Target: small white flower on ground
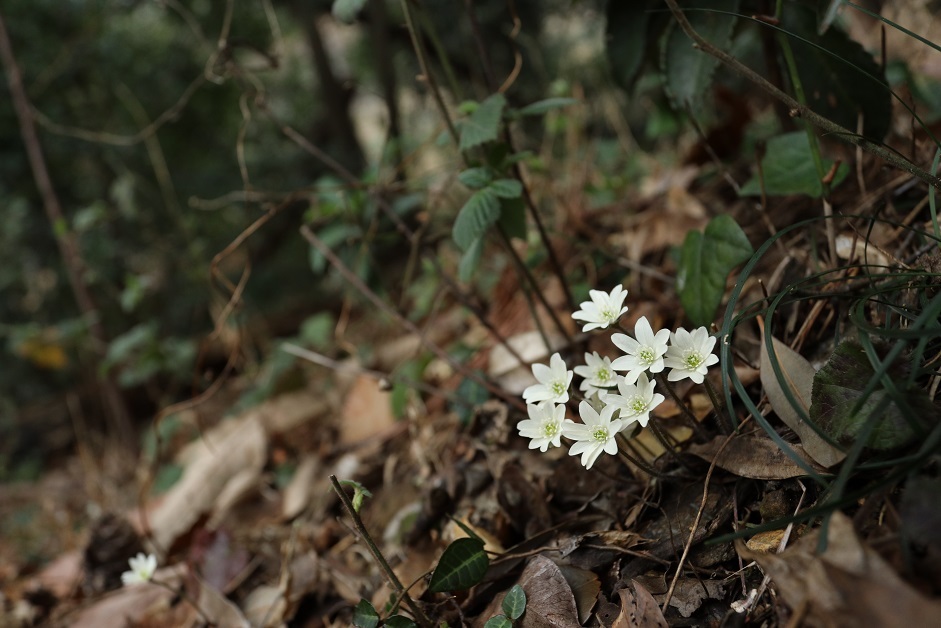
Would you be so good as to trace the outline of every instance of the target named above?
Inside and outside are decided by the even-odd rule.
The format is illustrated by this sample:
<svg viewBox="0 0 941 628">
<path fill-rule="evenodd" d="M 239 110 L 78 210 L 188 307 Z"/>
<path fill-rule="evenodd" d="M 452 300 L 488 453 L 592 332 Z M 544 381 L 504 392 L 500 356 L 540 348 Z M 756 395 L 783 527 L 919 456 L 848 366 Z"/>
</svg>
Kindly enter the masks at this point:
<svg viewBox="0 0 941 628">
<path fill-rule="evenodd" d="M 563 437 L 576 441 L 569 449 L 569 455 L 581 455 L 581 464 L 589 470 L 602 452 L 612 455 L 616 454 L 618 450 L 615 436 L 623 427 L 621 419 L 611 419 L 617 408 L 610 406 L 605 406 L 599 414 L 588 401 L 582 401 L 579 405 L 579 414 L 582 419 L 582 425 L 571 421 L 563 426 Z"/>
<path fill-rule="evenodd" d="M 130 570 L 126 571 L 121 574 L 121 580 L 124 585 L 129 585 L 148 582 L 152 579 L 157 566 L 157 560 L 154 554 L 146 555 L 142 553 L 138 553 L 136 557 L 129 559 Z"/>
<path fill-rule="evenodd" d="M 569 396 L 568 390 L 573 377 L 573 371 L 567 370 L 565 364 L 559 353 L 551 355 L 549 367 L 543 364 L 532 364 L 532 372 L 539 383 L 527 387 L 523 392 L 522 397 L 528 404 L 543 401 L 550 401 L 554 403 L 563 404 L 567 403 Z"/>
<path fill-rule="evenodd" d="M 614 360 L 611 366 L 617 371 L 627 371 L 625 378 L 626 382 L 631 384 L 637 381 L 639 375 L 644 372 L 658 373 L 664 370 L 664 362 L 663 357 L 667 350 L 671 332 L 667 329 L 662 329 L 654 333 L 646 317 L 642 317 L 635 323 L 635 338 L 620 333 L 612 335 L 612 341 L 616 346 L 627 354 Z"/>
<path fill-rule="evenodd" d="M 678 381 L 687 377 L 697 384 L 701 384 L 704 380 L 708 367 L 718 362 L 718 357 L 712 353 L 716 340 L 715 336 L 710 336 L 706 328 L 701 327 L 688 332 L 682 326 L 671 335 L 671 342 L 664 359 L 664 367 L 672 369 L 668 375 L 668 381 Z"/>
<path fill-rule="evenodd" d="M 619 409 L 619 419 L 623 421 L 625 429 L 636 421 L 645 428 L 650 418 L 650 412 L 664 401 L 664 396 L 659 393 L 653 393 L 657 382 L 648 380 L 646 373 L 641 373 L 637 379 L 636 383 L 629 384 L 625 381 L 618 381 L 618 393 L 601 394 L 603 401 L 611 407 Z"/>
<path fill-rule="evenodd" d="M 609 293 L 597 290 L 589 290 L 590 301 L 581 302 L 579 310 L 572 314 L 573 319 L 586 322 L 581 331 L 585 332 L 595 329 L 603 329 L 616 322 L 629 309 L 622 304 L 629 292 L 618 285 Z"/>
<path fill-rule="evenodd" d="M 561 444 L 561 438 L 564 424 L 575 422 L 564 418 L 566 406 L 553 404 L 547 400 L 538 404 L 529 404 L 527 408 L 529 419 L 522 420 L 516 425 L 521 436 L 532 439 L 528 448 L 533 449 L 539 448 L 543 452 L 547 451 L 550 446 L 558 448 Z"/>
<path fill-rule="evenodd" d="M 615 385 L 617 377 L 612 366 L 611 360 L 606 357 L 601 357 L 597 352 L 585 353 L 585 365 L 574 367 L 574 373 L 584 378 L 579 387 L 585 394 L 586 398 L 591 398 L 599 392 L 607 389 Z"/>
</svg>

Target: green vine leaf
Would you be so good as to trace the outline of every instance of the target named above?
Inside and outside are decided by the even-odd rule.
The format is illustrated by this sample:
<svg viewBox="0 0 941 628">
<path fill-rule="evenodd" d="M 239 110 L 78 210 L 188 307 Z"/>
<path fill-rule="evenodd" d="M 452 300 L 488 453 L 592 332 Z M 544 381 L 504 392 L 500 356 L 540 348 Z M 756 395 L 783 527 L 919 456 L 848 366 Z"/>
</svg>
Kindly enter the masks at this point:
<svg viewBox="0 0 941 628">
<path fill-rule="evenodd" d="M 492 180 L 493 176 L 489 168 L 482 167 L 470 168 L 463 171 L 458 175 L 458 179 L 462 184 L 471 189 L 477 190 L 486 187 Z"/>
<path fill-rule="evenodd" d="M 452 232 L 453 238 L 458 247 L 463 251 L 467 251 L 473 242 L 481 238 L 489 227 L 500 218 L 500 203 L 497 195 L 490 187 L 477 190 L 463 206 L 456 217 Z"/>
<path fill-rule="evenodd" d="M 496 139 L 498 134 L 506 101 L 505 97 L 501 93 L 492 95 L 479 104 L 461 126 L 459 148 L 462 152 Z"/>
<path fill-rule="evenodd" d="M 615 81 L 628 92 L 632 91 L 648 56 L 651 41 L 656 41 L 660 33 L 668 22 L 663 19 L 655 19 L 659 14 L 655 11 L 661 7 L 661 0 L 649 0 L 645 2 L 635 0 L 628 2 L 607 2 L 606 54 L 609 68 Z"/>
<path fill-rule="evenodd" d="M 451 543 L 446 549 L 432 575 L 429 587 L 430 592 L 440 592 L 465 590 L 480 582 L 489 567 L 489 559 L 484 550 L 484 541 L 474 538 L 461 538 Z"/>
<path fill-rule="evenodd" d="M 747 237 L 735 221 L 729 215 L 719 215 L 708 223 L 704 233 L 689 231 L 683 245 L 677 279 L 677 287 L 682 305 L 691 321 L 697 326 L 706 325 L 713 321 L 716 310 L 720 304 L 725 291 L 727 277 L 734 268 L 748 259 L 754 251 Z"/>
<path fill-rule="evenodd" d="M 485 623 L 484 628 L 513 628 L 513 622 L 505 616 L 503 614 L 492 617 Z"/>
<path fill-rule="evenodd" d="M 515 116 L 533 116 L 542 115 L 552 110 L 567 107 L 573 105 L 578 104 L 578 100 L 573 98 L 563 97 L 555 97 L 538 101 L 521 108 L 515 112 Z"/>
<path fill-rule="evenodd" d="M 698 110 L 702 99 L 712 82 L 712 76 L 719 62 L 717 59 L 700 51 L 674 21 L 668 29 L 662 40 L 661 57 L 661 68 L 664 79 L 664 87 L 673 107 L 679 111 Z M 682 9 L 705 9 L 685 11 L 685 15 L 695 30 L 707 40 L 720 48 L 728 48 L 737 18 L 726 14 L 738 12 L 739 0 L 701 0 L 682 3 Z"/>
</svg>

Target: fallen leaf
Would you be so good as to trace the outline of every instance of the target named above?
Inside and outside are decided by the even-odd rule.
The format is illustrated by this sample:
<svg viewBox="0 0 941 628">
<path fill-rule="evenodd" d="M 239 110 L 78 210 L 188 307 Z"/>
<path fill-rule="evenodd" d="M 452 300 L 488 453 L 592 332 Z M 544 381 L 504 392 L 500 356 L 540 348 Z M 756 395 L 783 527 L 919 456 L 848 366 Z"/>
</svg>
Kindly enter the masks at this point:
<svg viewBox="0 0 941 628">
<path fill-rule="evenodd" d="M 816 555 L 819 530 L 809 534 L 780 554 L 752 551 L 739 541 L 735 547 L 742 558 L 756 561 L 775 584 L 779 598 L 793 609 L 807 609 L 802 624 L 854 628 L 860 626 L 891 626 L 914 627 L 938 625 L 938 619 L 941 615 L 941 602 L 926 598 L 900 578 L 888 563 L 876 552 L 861 542 L 856 535 L 851 519 L 836 511 L 830 518 L 826 552 Z"/>
<path fill-rule="evenodd" d="M 702 580 L 691 578 L 681 578 L 677 582 L 673 595 L 670 600 L 669 606 L 677 609 L 680 615 L 685 618 L 691 617 L 694 612 L 698 610 L 706 599 L 722 599 L 724 595 L 724 586 L 720 581 L 712 580 Z M 661 602 L 666 596 L 656 596 L 654 601 Z"/>
<path fill-rule="evenodd" d="M 241 487 L 247 480 L 242 473 L 250 470 L 259 476 L 267 456 L 267 437 L 258 416 L 254 411 L 235 419 L 239 424 L 222 438 L 214 438 L 211 433 L 198 443 L 191 461 L 184 470 L 182 477 L 170 490 L 149 516 L 149 523 L 156 547 L 170 548 L 179 537 L 184 534 L 205 514 L 213 510 L 219 496 L 234 479 Z M 218 517 L 224 512 L 218 508 L 213 514 Z"/>
<path fill-rule="evenodd" d="M 827 469 L 844 460 L 846 454 L 829 443 L 812 428 L 803 418 L 801 413 L 791 403 L 785 391 L 785 385 L 795 400 L 799 404 L 804 416 L 809 416 L 815 371 L 811 363 L 782 342 L 773 337 L 771 339 L 775 356 L 784 380 L 783 385 L 776 375 L 766 346 L 763 320 L 758 318 L 761 330 L 760 357 L 760 379 L 771 406 L 780 419 L 797 434 L 806 453 L 819 464 Z"/>
<path fill-rule="evenodd" d="M 750 550 L 758 552 L 770 552 L 777 551 L 784 537 L 786 530 L 772 530 L 758 533 L 746 540 L 746 545 Z"/>
<path fill-rule="evenodd" d="M 282 493 L 282 502 L 281 515 L 284 520 L 291 520 L 300 514 L 310 503 L 311 495 L 311 490 L 315 482 L 316 476 L 321 466 L 320 458 L 312 454 L 308 454 L 302 458 L 289 482 Z"/>
<path fill-rule="evenodd" d="M 714 459 L 717 466 L 740 477 L 763 480 L 778 480 L 806 476 L 807 472 L 798 465 L 768 437 L 761 435 L 738 436 L 729 442 L 716 460 L 716 456 L 726 439 L 726 436 L 718 436 L 706 443 L 692 445 L 686 450 L 711 464 Z M 806 463 L 818 470 L 823 471 L 806 453 L 801 445 L 796 445 L 791 448 Z"/>
<path fill-rule="evenodd" d="M 560 565 L 560 570 L 572 590 L 578 612 L 579 623 L 584 624 L 591 615 L 591 611 L 597 601 L 601 587 L 601 583 L 597 575 L 591 571 L 566 565 Z"/>
<path fill-rule="evenodd" d="M 355 444 L 387 431 L 395 424 L 396 420 L 392 410 L 391 393 L 381 390 L 379 381 L 372 377 L 360 374 L 347 394 L 341 414 L 340 431 L 340 443 L 346 445 Z"/>
<path fill-rule="evenodd" d="M 612 624 L 612 628 L 667 628 L 668 625 L 659 607 L 651 594 L 638 581 L 632 580 L 633 592 L 628 588 L 621 589 L 617 592 L 621 600 L 621 612 Z"/>
<path fill-rule="evenodd" d="M 561 570 L 553 561 L 540 554 L 529 560 L 517 582 L 525 591 L 527 601 L 525 615 L 514 625 L 520 628 L 575 628 L 581 625 L 575 600 L 572 591 Z M 496 595 L 484 612 L 479 615 L 473 625 L 481 628 L 488 619 L 502 612 L 501 605 L 506 592 Z"/>
</svg>

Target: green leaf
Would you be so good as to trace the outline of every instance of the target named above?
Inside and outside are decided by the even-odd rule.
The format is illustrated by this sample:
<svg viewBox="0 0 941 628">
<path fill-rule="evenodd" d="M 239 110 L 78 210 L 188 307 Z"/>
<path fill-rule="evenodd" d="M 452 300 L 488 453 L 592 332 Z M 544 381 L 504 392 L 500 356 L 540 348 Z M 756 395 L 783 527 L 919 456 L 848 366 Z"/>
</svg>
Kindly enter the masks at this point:
<svg viewBox="0 0 941 628">
<path fill-rule="evenodd" d="M 362 598 L 354 609 L 352 622 L 354 627 L 361 628 L 376 628 L 379 623 L 379 616 L 377 612 L 370 602 Z"/>
<path fill-rule="evenodd" d="M 768 141 L 760 172 L 741 188 L 740 196 L 761 195 L 761 180 L 758 175 L 763 176 L 765 193 L 772 196 L 802 194 L 820 198 L 824 190 L 813 160 L 813 156 L 806 132 L 799 131 L 773 137 Z M 844 180 L 849 170 L 846 164 L 841 164 L 830 187 L 834 187 Z M 828 170 L 833 162 L 824 160 L 824 167 Z"/>
<path fill-rule="evenodd" d="M 465 590 L 479 583 L 489 567 L 489 559 L 484 550 L 484 543 L 481 539 L 469 538 L 461 538 L 451 543 L 446 549 L 432 575 L 429 587 L 430 592 L 439 592 Z"/>
<path fill-rule="evenodd" d="M 459 280 L 466 283 L 470 281 L 479 263 L 482 254 L 483 246 L 483 238 L 478 238 L 472 242 L 461 258 L 459 266 Z"/>
<path fill-rule="evenodd" d="M 400 615 L 394 615 L 389 617 L 383 622 L 385 627 L 386 626 L 393 628 L 414 628 L 418 625 L 411 619 Z"/>
<path fill-rule="evenodd" d="M 525 591 L 518 583 L 509 590 L 502 603 L 501 607 L 507 617 L 513 620 L 519 619 L 525 611 L 527 601 Z"/>
<path fill-rule="evenodd" d="M 335 19 L 344 23 L 351 24 L 355 22 L 358 14 L 366 4 L 367 0 L 334 0 L 332 7 L 332 13 Z"/>
<path fill-rule="evenodd" d="M 706 54 L 694 47 L 692 41 L 674 21 L 662 39 L 661 58 L 661 67 L 664 77 L 664 88 L 674 108 L 680 111 L 691 110 L 695 112 L 700 108 L 701 100 L 711 85 L 713 73 L 719 62 L 715 57 Z M 738 12 L 739 0 L 700 0 L 681 3 L 684 9 L 707 9 L 685 11 L 686 16 L 695 30 L 707 40 L 723 50 L 729 46 L 737 17 L 718 12 Z"/>
<path fill-rule="evenodd" d="M 458 175 L 458 179 L 462 184 L 471 189 L 480 189 L 485 187 L 491 182 L 493 177 L 489 168 L 482 167 L 470 168 L 463 171 Z"/>
<path fill-rule="evenodd" d="M 520 198 L 522 195 L 522 184 L 517 179 L 504 179 L 493 181 L 488 187 L 499 197 L 505 199 Z"/>
<path fill-rule="evenodd" d="M 480 239 L 489 227 L 498 220 L 500 213 L 500 204 L 497 195 L 489 188 L 484 188 L 474 193 L 463 206 L 456 217 L 452 233 L 455 242 L 461 250 L 466 251 L 474 241 Z"/>
<path fill-rule="evenodd" d="M 574 105 L 579 103 L 578 99 L 563 97 L 549 98 L 532 103 L 520 109 L 515 113 L 519 116 L 533 116 L 545 114 L 549 111 Z"/>
<path fill-rule="evenodd" d="M 634 0 L 627 2 L 609 1 L 607 6 L 606 55 L 613 78 L 625 90 L 632 91 L 646 60 L 650 42 L 655 40 L 668 22 L 662 19 L 654 19 L 658 14 L 654 11 L 662 7 L 660 0 L 648 0 L 644 2 Z"/>
<path fill-rule="evenodd" d="M 915 416 L 906 417 L 881 382 L 867 398 L 862 397 L 875 372 L 863 347 L 857 341 L 845 341 L 838 346 L 828 361 L 814 378 L 810 417 L 828 436 L 845 445 L 851 445 L 870 420 L 875 422 L 866 446 L 879 450 L 893 449 L 911 442 L 916 435 L 912 422 L 920 425 L 927 416 L 936 416 L 936 411 L 924 391 L 917 389 L 904 391 L 905 402 L 914 412 Z M 892 380 L 900 383 L 905 378 L 899 377 Z M 858 411 L 853 411 L 860 404 Z"/>
<path fill-rule="evenodd" d="M 677 287 L 682 305 L 690 319 L 696 325 L 707 325 L 713 321 L 716 309 L 720 304 L 725 291 L 727 277 L 733 268 L 745 261 L 752 255 L 753 249 L 745 234 L 729 215 L 719 215 L 708 223 L 703 234 L 693 230 L 688 233 L 683 246 L 677 280 Z"/>
<path fill-rule="evenodd" d="M 863 134 L 870 139 L 880 140 L 888 133 L 891 117 L 891 96 L 887 87 L 883 69 L 866 50 L 839 28 L 829 28 L 822 35 L 818 34 L 818 11 L 795 2 L 784 3 L 780 27 L 784 30 L 816 44 L 837 55 L 832 55 L 794 37 L 789 37 L 797 68 L 808 105 L 815 112 L 851 130 L 856 130 L 860 112 L 865 126 Z"/>
<path fill-rule="evenodd" d="M 499 224 L 503 230 L 507 237 L 526 240 L 526 225 L 525 204 L 521 197 L 514 198 L 501 198 L 500 201 L 501 208 L 500 213 Z"/>
<path fill-rule="evenodd" d="M 503 112 L 506 105 L 506 99 L 502 94 L 496 93 L 484 100 L 461 126 L 459 149 L 464 151 L 496 139 L 499 130 Z"/>
<path fill-rule="evenodd" d="M 354 511 L 358 513 L 361 507 L 364 497 L 372 497 L 372 493 L 360 483 L 352 480 L 341 480 L 340 485 L 349 486 L 354 489 L 354 494 L 351 501 L 354 508 Z"/>
<path fill-rule="evenodd" d="M 502 615 L 497 615 L 491 618 L 485 623 L 484 628 L 513 628 L 513 622 L 505 616 L 501 614 Z"/>
</svg>

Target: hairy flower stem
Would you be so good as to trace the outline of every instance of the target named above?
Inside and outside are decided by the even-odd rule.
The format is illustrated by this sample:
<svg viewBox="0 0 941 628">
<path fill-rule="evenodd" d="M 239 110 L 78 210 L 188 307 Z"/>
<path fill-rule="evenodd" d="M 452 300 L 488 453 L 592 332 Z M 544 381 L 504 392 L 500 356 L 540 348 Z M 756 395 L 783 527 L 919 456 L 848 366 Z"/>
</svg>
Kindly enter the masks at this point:
<svg viewBox="0 0 941 628">
<path fill-rule="evenodd" d="M 355 509 L 349 497 L 343 489 L 335 475 L 329 477 L 335 491 L 349 514 L 360 537 L 373 556 L 390 586 L 409 608 L 418 624 L 423 627 L 428 628 L 434 626 L 414 600 L 409 596 L 406 590 L 372 539 Z"/>
<path fill-rule="evenodd" d="M 677 394 L 663 372 L 655 374 L 656 381 L 665 389 L 680 411 L 682 415 L 693 430 L 697 437 L 705 441 L 709 439 L 696 417 Z"/>
<path fill-rule="evenodd" d="M 616 436 L 619 446 L 618 451 L 619 455 L 638 468 L 652 477 L 660 478 L 664 476 L 647 463 L 641 460 L 638 453 L 633 448 L 628 438 L 619 433 Z M 628 454 L 626 449 L 630 449 L 634 455 Z"/>
<path fill-rule="evenodd" d="M 666 454 L 686 470 L 690 470 L 689 466 L 682 460 L 676 450 L 676 442 L 671 442 L 670 438 L 657 424 L 656 420 L 652 420 L 647 424 L 651 431 L 663 447 Z"/>
<path fill-rule="evenodd" d="M 725 407 L 717 391 L 709 379 L 705 377 L 704 384 L 714 409 L 717 423 L 721 432 L 725 435 L 732 434 L 734 430 L 732 425 L 725 412 Z"/>
</svg>

